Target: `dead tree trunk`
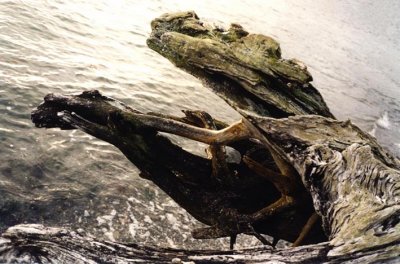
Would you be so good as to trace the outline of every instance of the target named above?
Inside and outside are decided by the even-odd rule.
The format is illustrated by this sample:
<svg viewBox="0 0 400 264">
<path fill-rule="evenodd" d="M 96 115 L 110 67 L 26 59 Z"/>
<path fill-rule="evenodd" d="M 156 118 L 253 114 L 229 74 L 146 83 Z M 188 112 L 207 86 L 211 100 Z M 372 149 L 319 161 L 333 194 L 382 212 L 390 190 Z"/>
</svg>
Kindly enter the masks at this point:
<svg viewBox="0 0 400 264">
<path fill-rule="evenodd" d="M 283 157 L 286 167 L 293 170 L 301 179 L 308 192 L 312 195 L 315 209 L 322 218 L 324 228 L 329 236 L 331 245 L 336 246 L 329 254 L 344 254 L 384 244 L 399 244 L 400 222 L 399 199 L 400 188 L 399 161 L 383 150 L 373 138 L 348 122 L 340 122 L 317 116 L 302 116 L 285 119 L 264 118 L 268 116 L 283 117 L 310 114 L 333 118 L 317 90 L 309 83 L 312 79 L 305 66 L 299 61 L 282 59 L 279 44 L 269 37 L 248 33 L 240 26 L 234 24 L 226 31 L 205 26 L 194 12 L 186 12 L 164 15 L 152 21 L 152 33 L 148 41 L 149 47 L 156 51 L 179 67 L 200 78 L 250 122 L 256 138 L 262 141 L 277 156 Z"/>
<path fill-rule="evenodd" d="M 284 250 L 274 250 L 267 248 L 258 248 L 239 251 L 202 251 L 156 248 L 143 245 L 133 244 L 123 244 L 107 241 L 100 241 L 82 234 L 78 234 L 64 229 L 44 227 L 40 225 L 21 225 L 10 228 L 4 233 L 0 239 L 0 262 L 5 263 L 119 263 L 136 263 L 140 262 L 149 263 L 264 263 L 267 261 L 276 261 L 295 263 L 324 262 L 328 260 L 326 253 L 329 248 L 327 243 Z"/>
<path fill-rule="evenodd" d="M 317 90 L 310 84 L 311 76 L 303 64 L 295 60 L 283 60 L 278 43 L 266 36 L 249 34 L 238 25 L 234 25 L 227 31 L 205 27 L 193 12 L 164 15 L 152 22 L 152 35 L 147 42 L 149 46 L 185 70 L 202 79 L 245 118 L 231 127 L 204 115 L 199 120 L 188 111 L 184 117 L 167 116 L 155 113 L 141 113 L 96 91 L 91 91 L 72 96 L 47 95 L 44 102 L 32 114 L 32 121 L 39 127 L 69 129 L 80 129 L 117 147 L 141 170 L 141 177 L 154 182 L 195 218 L 212 227 L 194 231 L 194 236 L 212 238 L 247 233 L 263 239 L 262 234 L 294 242 L 300 234 L 304 235 L 303 243 L 312 245 L 278 251 L 269 247 L 240 251 L 190 251 L 153 248 L 100 241 L 64 230 L 32 225 L 12 227 L 0 237 L 0 260 L 21 260 L 43 262 L 134 262 L 139 260 L 154 263 L 170 262 L 173 258 L 200 263 L 260 263 L 270 261 L 280 261 L 286 263 L 337 262 L 352 261 L 360 263 L 385 261 L 394 263 L 400 252 L 400 162 L 383 150 L 374 139 L 350 123 L 335 120 Z M 171 133 L 212 144 L 213 161 L 192 154 L 175 145 L 159 132 Z M 228 145 L 239 151 L 241 159 L 234 163 L 227 163 L 223 158 L 223 145 Z M 304 227 L 315 211 L 322 221 L 304 232 Z"/>
</svg>

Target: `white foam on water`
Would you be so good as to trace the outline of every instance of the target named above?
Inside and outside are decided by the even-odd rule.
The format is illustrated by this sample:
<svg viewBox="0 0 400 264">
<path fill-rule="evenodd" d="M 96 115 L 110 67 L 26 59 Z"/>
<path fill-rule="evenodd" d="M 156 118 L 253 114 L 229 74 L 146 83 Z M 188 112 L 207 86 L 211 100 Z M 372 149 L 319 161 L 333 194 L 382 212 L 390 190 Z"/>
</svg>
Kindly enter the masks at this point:
<svg viewBox="0 0 400 264">
<path fill-rule="evenodd" d="M 373 125 L 373 128 L 369 131 L 368 132 L 371 136 L 376 137 L 376 133 L 378 128 L 383 129 L 389 129 L 391 125 L 389 118 L 388 112 L 386 110 L 375 122 Z"/>
<path fill-rule="evenodd" d="M 113 208 L 109 215 L 105 215 L 97 217 L 96 220 L 98 221 L 98 225 L 100 226 L 105 224 L 109 227 L 107 228 L 103 228 L 104 234 L 109 240 L 114 241 L 115 241 L 114 232 L 115 230 L 113 225 L 113 221 L 116 215 L 117 215 L 117 211 Z"/>
<path fill-rule="evenodd" d="M 388 112 L 384 112 L 382 116 L 376 121 L 376 125 L 381 128 L 388 129 L 390 126 L 390 122 L 388 114 Z"/>
<path fill-rule="evenodd" d="M 129 217 L 132 222 L 132 223 L 129 224 L 128 227 L 129 232 L 132 238 L 135 239 L 136 235 L 136 231 L 139 227 L 139 222 L 134 215 L 132 211 L 132 207 L 129 201 L 132 202 L 136 201 L 137 199 L 133 197 L 129 197 L 127 202 L 127 209 Z"/>
<path fill-rule="evenodd" d="M 144 233 L 140 235 L 140 238 L 145 241 L 149 238 L 150 238 L 151 235 L 149 231 L 145 231 Z"/>
<path fill-rule="evenodd" d="M 181 226 L 180 223 L 174 214 L 170 213 L 167 213 L 166 216 L 167 220 L 170 225 L 171 229 L 179 231 Z"/>
<path fill-rule="evenodd" d="M 165 238 L 167 239 L 167 241 L 171 248 L 177 248 L 177 247 L 173 240 L 169 237 Z"/>
<path fill-rule="evenodd" d="M 146 214 L 143 221 L 146 223 L 152 224 L 153 222 L 149 216 L 147 215 Z"/>
</svg>

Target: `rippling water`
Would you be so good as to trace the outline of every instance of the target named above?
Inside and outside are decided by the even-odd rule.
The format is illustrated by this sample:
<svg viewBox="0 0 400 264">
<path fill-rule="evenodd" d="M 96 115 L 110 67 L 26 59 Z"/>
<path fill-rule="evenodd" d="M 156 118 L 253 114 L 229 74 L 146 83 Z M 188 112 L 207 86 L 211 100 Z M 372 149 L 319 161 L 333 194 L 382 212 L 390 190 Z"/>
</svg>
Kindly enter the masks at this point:
<svg viewBox="0 0 400 264">
<path fill-rule="evenodd" d="M 165 246 L 194 247 L 220 246 L 227 241 L 192 241 L 189 230 L 199 224 L 152 184 L 138 177 L 136 169 L 114 147 L 78 131 L 43 130 L 34 128 L 30 121 L 30 111 L 48 93 L 69 93 L 92 89 L 98 89 L 105 94 L 116 98 L 143 111 L 160 111 L 178 115 L 182 108 L 206 109 L 214 116 L 227 121 L 235 120 L 240 116 L 192 77 L 177 69 L 165 59 L 146 47 L 145 41 L 150 31 L 149 21 L 165 12 L 195 10 L 202 20 L 221 25 L 236 22 L 243 25 L 248 31 L 266 34 L 275 37 L 281 44 L 284 57 L 296 57 L 306 63 L 314 77 L 314 84 L 320 90 L 334 114 L 340 119 L 350 118 L 363 129 L 375 135 L 381 143 L 396 154 L 400 155 L 400 17 L 400 2 L 395 0 L 381 1 L 364 0 L 314 1 L 309 0 L 293 1 L 228 1 L 104 0 L 0 1 L 0 230 L 17 223 L 34 222 L 82 229 L 95 236 L 110 239 L 151 243 Z M 251 242 L 242 238 L 241 245 L 248 246 Z M 186 147 L 195 150 L 200 146 L 193 144 Z"/>
</svg>

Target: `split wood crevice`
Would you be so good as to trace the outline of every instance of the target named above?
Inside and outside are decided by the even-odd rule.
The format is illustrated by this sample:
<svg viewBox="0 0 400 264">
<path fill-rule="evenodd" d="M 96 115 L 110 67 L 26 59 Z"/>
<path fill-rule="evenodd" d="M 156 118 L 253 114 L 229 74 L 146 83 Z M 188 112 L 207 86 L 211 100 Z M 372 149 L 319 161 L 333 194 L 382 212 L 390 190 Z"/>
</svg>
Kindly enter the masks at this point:
<svg viewBox="0 0 400 264">
<path fill-rule="evenodd" d="M 224 124 L 202 111 L 185 111 L 182 117 L 171 116 L 154 113 L 142 113 L 96 91 L 86 91 L 79 95 L 47 95 L 44 101 L 32 114 L 32 121 L 39 127 L 69 129 L 80 129 L 119 148 L 125 156 L 139 168 L 141 177 L 152 181 L 194 217 L 210 227 L 192 231 L 195 238 L 213 238 L 230 236 L 232 246 L 238 233 L 253 234 L 264 243 L 269 243 L 261 234 L 267 234 L 277 239 L 283 239 L 298 244 L 315 244 L 298 249 L 298 261 L 337 261 L 342 260 L 379 261 L 396 259 L 400 248 L 400 162 L 381 148 L 374 138 L 359 129 L 349 121 L 343 122 L 335 120 L 320 94 L 310 83 L 312 79 L 306 67 L 299 61 L 282 59 L 279 44 L 271 38 L 246 32 L 241 26 L 234 24 L 227 30 L 212 28 L 203 24 L 193 11 L 164 15 L 152 21 L 152 33 L 147 45 L 178 66 L 196 76 L 242 115 L 243 119 L 232 125 Z M 171 133 L 209 144 L 209 158 L 202 158 L 180 148 L 159 132 Z M 271 260 L 292 261 L 288 255 L 282 258 L 265 248 L 270 257 L 256 258 L 250 253 L 235 258 L 239 263 Z M 240 158 L 233 163 L 225 150 L 226 146 L 235 149 Z M 211 253 L 195 261 L 216 261 Z M 7 239 L 19 237 L 11 231 Z M 182 258 L 190 261 L 190 253 Z M 308 259 L 305 252 L 314 252 Z M 295 249 L 286 249 L 289 255 Z"/>
</svg>

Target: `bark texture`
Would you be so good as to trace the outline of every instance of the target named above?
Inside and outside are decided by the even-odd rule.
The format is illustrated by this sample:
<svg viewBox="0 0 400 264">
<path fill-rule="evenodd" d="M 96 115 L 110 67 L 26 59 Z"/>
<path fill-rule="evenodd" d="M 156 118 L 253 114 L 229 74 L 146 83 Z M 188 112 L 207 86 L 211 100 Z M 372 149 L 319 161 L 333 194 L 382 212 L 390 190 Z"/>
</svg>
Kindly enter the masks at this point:
<svg viewBox="0 0 400 264">
<path fill-rule="evenodd" d="M 33 224 L 31 225 L 21 225 L 10 228 L 4 233 L 0 239 L 0 262 L 11 261 L 8 263 L 135 263 L 139 262 L 150 263 L 262 263 L 266 261 L 285 261 L 289 260 L 293 263 L 301 263 L 313 261 L 323 261 L 327 260 L 326 255 L 327 247 L 326 243 L 311 247 L 295 248 L 287 250 L 277 250 L 258 248 L 239 251 L 201 251 L 157 248 L 134 244 L 123 244 L 107 241 L 99 241 L 84 234 L 80 234 L 59 228 L 51 228 Z"/>
<path fill-rule="evenodd" d="M 152 32 L 147 41 L 148 46 L 168 59 L 178 67 L 199 78 L 218 95 L 234 108 L 242 114 L 248 112 L 264 116 L 281 117 L 298 114 L 316 114 L 329 117 L 333 117 L 319 92 L 311 85 L 312 78 L 304 63 L 296 59 L 282 59 L 279 43 L 270 37 L 258 34 L 250 34 L 239 25 L 233 23 L 228 30 L 209 27 L 202 22 L 194 12 L 177 13 L 167 14 L 153 20 L 151 24 Z"/>
<path fill-rule="evenodd" d="M 253 213 L 272 203 L 279 198 L 279 193 L 269 181 L 255 174 L 241 161 L 237 163 L 227 163 L 229 170 L 229 177 L 224 183 L 213 176 L 212 161 L 192 154 L 175 145 L 163 135 L 159 135 L 158 132 L 168 132 L 172 127 L 189 137 L 193 134 L 186 128 L 196 128 L 200 133 L 208 131 L 191 125 L 194 118 L 169 116 L 152 113 L 143 114 L 113 99 L 102 95 L 97 91 L 90 91 L 77 95 L 64 96 L 50 94 L 45 97 L 45 102 L 32 113 L 32 119 L 36 126 L 40 127 L 70 129 L 78 128 L 119 148 L 129 160 L 140 169 L 142 177 L 152 181 L 169 195 L 173 199 L 199 221 L 211 226 L 228 227 L 226 231 L 215 233 L 214 237 L 220 237 L 232 235 L 228 228 L 237 229 L 238 233 L 246 228 L 237 227 L 243 215 Z M 254 227 L 257 232 L 270 235 L 279 239 L 294 241 L 314 210 L 311 201 L 311 196 L 307 195 L 308 201 L 305 207 L 294 208 L 283 213 L 256 223 Z M 239 152 L 241 156 L 246 154 L 254 158 L 269 163 L 273 162 L 270 155 L 261 145 L 247 140 L 243 140 L 229 144 Z M 305 242 L 312 243 L 326 240 L 326 236 L 318 224 Z M 195 233 L 198 237 L 205 237 L 198 229 Z M 222 128 L 227 126 L 221 122 L 215 121 Z M 277 170 L 273 165 L 270 169 Z"/>
<path fill-rule="evenodd" d="M 197 263 L 267 263 L 271 261 L 287 263 L 340 263 L 397 262 L 400 249 L 400 162 L 381 148 L 374 138 L 359 129 L 349 121 L 343 122 L 335 120 L 319 93 L 310 83 L 312 79 L 305 66 L 297 60 L 282 60 L 279 44 L 270 37 L 248 33 L 240 25 L 233 25 L 227 30 L 211 28 L 203 24 L 193 11 L 163 15 L 152 22 L 152 33 L 148 45 L 179 67 L 200 78 L 244 117 L 242 121 L 230 126 L 212 118 L 204 112 L 188 111 L 181 117 L 152 113 L 142 113 L 96 91 L 88 91 L 78 95 L 47 95 L 44 101 L 32 114 L 32 121 L 39 127 L 69 129 L 79 129 L 116 146 L 140 169 L 142 177 L 155 183 L 198 220 L 211 227 L 192 232 L 198 238 L 234 237 L 241 233 L 253 234 L 263 242 L 262 234 L 294 242 L 311 216 L 316 212 L 321 220 L 307 234 L 303 243 L 312 245 L 279 250 L 267 247 L 238 251 L 190 251 L 152 248 L 133 244 L 128 245 L 102 241 L 65 230 L 34 225 L 10 227 L 0 238 L 0 260 L 49 262 L 126 263 L 140 261 L 155 263 L 190 261 Z M 211 160 L 196 156 L 175 145 L 159 132 L 172 133 L 210 144 Z M 229 162 L 224 149 L 227 144 L 240 154 L 236 162 Z"/>
<path fill-rule="evenodd" d="M 374 247 L 383 243 L 399 243 L 400 220 L 399 201 L 400 186 L 399 161 L 383 150 L 373 138 L 348 122 L 339 122 L 334 120 L 318 91 L 309 83 L 312 79 L 305 66 L 297 60 L 282 60 L 279 44 L 271 38 L 261 35 L 248 33 L 239 25 L 233 24 L 228 30 L 214 29 L 203 24 L 194 12 L 165 14 L 152 22 L 152 34 L 148 41 L 148 46 L 167 58 L 177 66 L 211 83 L 210 87 L 253 124 L 253 129 L 263 143 L 271 148 L 295 169 L 307 190 L 311 193 L 317 213 L 322 216 L 323 226 L 335 248 L 330 254 L 350 253 L 362 248 Z M 311 114 L 320 116 L 302 116 L 283 119 L 265 118 L 268 116 L 277 117 Z M 229 91 L 219 81 L 223 78 L 230 79 Z M 238 100 L 236 95 L 240 95 L 243 100 Z M 259 99 L 263 102 L 262 106 L 258 105 Z"/>
</svg>

